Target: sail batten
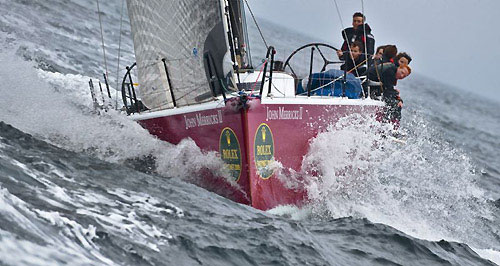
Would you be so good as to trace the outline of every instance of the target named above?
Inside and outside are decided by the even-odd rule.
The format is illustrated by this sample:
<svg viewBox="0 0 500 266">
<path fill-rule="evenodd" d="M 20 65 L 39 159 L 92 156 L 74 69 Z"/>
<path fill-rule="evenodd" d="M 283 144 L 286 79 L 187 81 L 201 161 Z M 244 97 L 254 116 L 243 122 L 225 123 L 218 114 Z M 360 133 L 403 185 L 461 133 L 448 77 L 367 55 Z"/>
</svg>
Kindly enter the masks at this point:
<svg viewBox="0 0 500 266">
<path fill-rule="evenodd" d="M 221 73 L 224 55 L 228 52 L 227 41 L 222 21 L 221 0 L 127 0 L 128 8 L 132 31 L 140 85 L 139 88 L 141 99 L 145 106 L 152 110 L 159 110 L 173 107 L 172 90 L 177 106 L 189 105 L 198 103 L 201 95 L 220 92 L 221 85 L 215 86 L 208 75 L 204 59 L 207 52 L 213 60 L 213 64 L 221 70 L 216 73 L 216 79 L 221 83 L 226 75 Z M 162 60 L 165 59 L 166 69 Z M 170 79 L 170 83 L 167 77 L 167 71 Z"/>
</svg>

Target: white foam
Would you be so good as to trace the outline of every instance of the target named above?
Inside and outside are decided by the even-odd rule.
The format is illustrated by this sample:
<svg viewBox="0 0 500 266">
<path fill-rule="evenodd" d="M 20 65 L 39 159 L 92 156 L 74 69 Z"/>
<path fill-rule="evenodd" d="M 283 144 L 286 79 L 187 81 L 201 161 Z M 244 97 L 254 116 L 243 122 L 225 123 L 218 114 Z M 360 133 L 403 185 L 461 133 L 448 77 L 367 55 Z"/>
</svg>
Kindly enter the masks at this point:
<svg viewBox="0 0 500 266">
<path fill-rule="evenodd" d="M 25 240 L 19 239 L 10 232 L 0 231 L 0 252 L 3 262 L 10 264 L 22 264 L 51 265 L 55 261 L 62 260 L 75 265 L 86 265 L 94 263 L 96 258 L 109 265 L 113 265 L 113 262 L 101 255 L 91 241 L 95 236 L 95 227 L 90 226 L 86 229 L 77 223 L 67 218 L 61 216 L 56 212 L 48 212 L 39 210 L 33 208 L 23 201 L 15 196 L 10 194 L 8 190 L 0 187 L 0 214 L 11 223 L 16 224 L 43 240 L 47 244 L 43 246 Z M 63 229 L 65 237 L 54 235 L 44 224 L 40 223 L 40 218 Z M 82 246 L 72 241 L 73 237 L 77 238 Z M 93 256 L 85 256 L 91 254 Z"/>
<path fill-rule="evenodd" d="M 71 234 L 79 240 L 79 241 L 85 248 L 90 249 L 92 248 L 97 249 L 97 247 L 93 244 L 92 239 L 96 237 L 95 231 L 96 227 L 90 224 L 87 229 L 76 222 L 60 215 L 58 212 L 50 212 L 39 210 L 35 210 L 38 216 L 48 221 L 52 224 L 57 226 L 63 228 L 65 232 Z M 69 226 L 70 230 L 67 230 Z"/>
<path fill-rule="evenodd" d="M 149 248 L 156 252 L 160 252 L 160 246 L 167 245 L 169 240 L 174 237 L 163 228 L 159 228 L 152 224 L 147 222 L 140 218 L 142 212 L 146 212 L 148 216 L 156 216 L 165 219 L 165 213 L 180 218 L 184 216 L 183 210 L 170 203 L 161 201 L 147 194 L 124 190 L 125 189 L 115 189 L 106 191 L 111 195 L 117 196 L 120 200 L 114 200 L 101 194 L 97 204 L 91 204 L 95 207 L 90 207 L 84 202 L 77 205 L 78 207 L 77 213 L 92 217 L 96 220 L 98 224 L 113 234 L 123 235 L 129 239 L 133 239 L 135 243 Z M 114 207 L 109 210 L 108 202 L 113 202 Z M 88 197 L 93 197 L 93 195 L 88 195 Z M 104 208 L 99 207 L 104 206 Z"/>
<path fill-rule="evenodd" d="M 307 207 L 302 207 L 300 208 L 294 205 L 281 205 L 266 211 L 269 213 L 275 215 L 286 217 L 288 217 L 294 220 L 302 220 L 310 217 L 312 213 L 311 209 Z"/>
<path fill-rule="evenodd" d="M 442 141 L 429 128 L 419 127 L 409 134 L 405 145 L 384 137 L 392 133 L 392 126 L 381 124 L 372 119 L 366 120 L 358 115 L 340 120 L 337 124 L 325 132 L 318 135 L 311 143 L 309 153 L 303 158 L 302 173 L 290 173 L 286 178 L 306 187 L 311 204 L 305 208 L 311 208 L 316 215 L 324 215 L 336 218 L 345 217 L 366 218 L 373 222 L 386 224 L 417 238 L 436 241 L 443 239 L 465 243 L 472 247 L 494 248 L 499 244 L 492 231 L 497 226 L 492 209 L 483 191 L 476 184 L 477 177 L 472 170 L 474 168 L 468 157 L 462 152 Z M 308 178 L 293 180 L 300 174 Z"/>
<path fill-rule="evenodd" d="M 70 265 L 91 265 L 95 263 L 94 261 L 86 257 L 79 252 L 72 251 L 64 245 L 59 246 L 55 245 L 40 245 L 17 237 L 9 232 L 4 231 L 0 229 L 0 253 L 2 256 L 1 262 L 10 265 L 48 265 L 46 266 L 54 265 L 55 261 L 63 261 Z M 104 259 L 100 260 L 108 265 L 113 265 L 113 263 Z"/>
<path fill-rule="evenodd" d="M 0 120 L 4 121 L 25 132 L 29 133 L 60 147 L 79 152 L 85 152 L 111 162 L 122 162 L 128 159 L 138 158 L 149 156 L 156 158 L 157 171 L 164 176 L 176 177 L 196 183 L 192 178 L 199 178 L 199 171 L 207 169 L 216 175 L 223 176 L 230 184 L 239 189 L 238 185 L 234 182 L 216 152 L 202 152 L 193 141 L 188 139 L 184 140 L 178 145 L 172 145 L 159 140 L 123 113 L 113 110 L 105 111 L 94 111 L 88 84 L 90 77 L 78 75 L 55 73 L 35 69 L 32 63 L 21 60 L 12 52 L 8 50 L 4 53 L 0 53 L 0 63 L 7 64 L 11 67 L 0 69 L 0 76 L 4 84 L 0 88 L 0 103 L 4 108 L 0 115 Z"/>
<path fill-rule="evenodd" d="M 95 219 L 96 224 L 85 227 L 55 211 L 40 210 L 28 205 L 16 197 L 11 195 L 6 189 L 0 190 L 0 214 L 15 223 L 44 239 L 51 239 L 56 242 L 64 242 L 60 245 L 73 245 L 72 249 L 79 249 L 79 244 L 94 257 L 105 263 L 112 263 L 99 253 L 99 249 L 92 241 L 96 236 L 96 225 L 100 226 L 111 232 L 124 235 L 125 238 L 132 239 L 137 243 L 160 253 L 160 246 L 168 244 L 168 240 L 173 238 L 168 232 L 141 218 L 141 212 L 147 212 L 147 216 L 156 216 L 165 221 L 165 214 L 180 218 L 184 217 L 184 212 L 179 208 L 167 202 L 162 202 L 147 194 L 119 189 L 111 190 L 106 194 L 99 194 L 76 187 L 71 190 L 67 190 L 54 184 L 47 175 L 14 159 L 7 158 L 10 164 L 22 171 L 28 176 L 44 185 L 34 188 L 38 198 L 46 203 L 65 209 L 77 209 L 77 213 L 88 216 Z M 60 238 L 56 235 L 48 235 L 42 230 L 38 230 L 41 224 L 32 218 L 40 218 L 59 228 L 66 238 Z M 76 239 L 77 243 L 66 244 L 71 239 Z M 51 178 L 62 178 L 57 175 Z M 111 197 L 118 197 L 118 201 Z M 53 170 L 58 169 L 54 165 Z"/>
<path fill-rule="evenodd" d="M 72 201 L 71 197 L 67 193 L 65 189 L 57 185 L 49 180 L 51 178 L 47 175 L 51 173 L 50 172 L 47 174 L 39 171 L 33 168 L 31 168 L 24 164 L 16 160 L 9 158 L 7 158 L 10 163 L 20 168 L 23 172 L 25 174 L 29 176 L 34 180 L 38 181 L 46 187 L 46 192 L 48 192 L 54 196 L 59 200 L 67 203 L 71 203 Z M 66 208 L 63 203 L 53 200 L 49 198 L 45 197 L 44 193 L 40 193 L 40 197 L 43 197 L 50 203 L 54 206 L 57 206 L 62 208 Z M 52 166 L 50 167 L 54 169 L 56 167 Z M 39 190 L 36 187 L 35 190 Z"/>
</svg>

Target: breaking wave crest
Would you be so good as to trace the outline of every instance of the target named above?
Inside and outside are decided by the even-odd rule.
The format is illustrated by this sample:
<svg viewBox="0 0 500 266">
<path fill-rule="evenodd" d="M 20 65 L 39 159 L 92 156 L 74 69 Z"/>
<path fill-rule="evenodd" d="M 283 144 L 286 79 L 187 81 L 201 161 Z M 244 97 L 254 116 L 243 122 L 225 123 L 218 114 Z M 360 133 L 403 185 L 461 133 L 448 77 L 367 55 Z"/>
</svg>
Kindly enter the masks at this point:
<svg viewBox="0 0 500 266">
<path fill-rule="evenodd" d="M 468 243 L 477 248 L 492 248 L 491 243 L 496 243 L 499 236 L 494 230 L 497 218 L 493 215 L 495 208 L 476 184 L 478 177 L 469 157 L 463 152 L 449 145 L 422 120 L 414 119 L 411 128 L 401 129 L 398 133 L 400 139 L 394 138 L 392 125 L 379 123 L 375 118 L 368 118 L 355 115 L 342 119 L 312 140 L 309 152 L 304 158 L 301 173 L 292 175 L 287 176 L 289 186 L 300 183 L 306 187 L 309 202 L 307 206 L 315 216 L 339 218 L 343 217 L 366 218 L 373 222 L 387 224 L 415 237 L 432 240 L 444 239 Z M 292 176 L 303 176 L 300 179 Z"/>
<path fill-rule="evenodd" d="M 208 171 L 223 178 L 230 185 L 241 191 L 228 171 L 223 167 L 223 162 L 215 152 L 205 152 L 199 149 L 192 140 L 187 139 L 176 145 L 162 141 L 151 135 L 137 123 L 126 117 L 121 111 L 110 108 L 106 111 L 95 109 L 91 99 L 88 83 L 91 77 L 69 74 L 64 74 L 36 69 L 33 62 L 25 61 L 15 54 L 15 47 L 12 47 L 0 54 L 0 62 L 8 62 L 11 67 L 0 69 L 0 76 L 5 84 L 0 89 L 1 95 L 0 104 L 6 108 L 0 113 L 0 120 L 59 147 L 76 152 L 83 152 L 109 162 L 142 165 L 139 169 L 146 172 L 153 172 L 162 176 L 179 178 L 198 185 L 202 181 L 201 172 Z M 115 99 L 108 100 L 99 95 L 98 99 L 100 105 L 114 103 Z M 111 88 L 113 97 L 122 97 Z M 101 97 L 106 99 L 103 104 Z"/>
</svg>

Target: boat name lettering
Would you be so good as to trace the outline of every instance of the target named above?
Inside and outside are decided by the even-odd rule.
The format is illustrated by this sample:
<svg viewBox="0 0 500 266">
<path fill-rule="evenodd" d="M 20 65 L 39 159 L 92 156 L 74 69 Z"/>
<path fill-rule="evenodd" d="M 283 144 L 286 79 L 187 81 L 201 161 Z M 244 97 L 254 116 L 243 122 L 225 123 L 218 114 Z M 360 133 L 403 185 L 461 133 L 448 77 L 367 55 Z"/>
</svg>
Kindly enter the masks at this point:
<svg viewBox="0 0 500 266">
<path fill-rule="evenodd" d="M 266 121 L 273 120 L 301 120 L 303 117 L 303 107 L 299 107 L 298 109 L 287 109 L 284 107 L 278 107 L 278 109 L 271 109 L 268 107 L 266 107 Z"/>
<path fill-rule="evenodd" d="M 221 109 L 216 112 L 218 113 L 208 115 L 204 115 L 200 113 L 198 113 L 194 116 L 190 116 L 184 115 L 185 125 L 186 129 L 203 126 L 219 124 L 223 122 L 222 113 Z"/>
</svg>

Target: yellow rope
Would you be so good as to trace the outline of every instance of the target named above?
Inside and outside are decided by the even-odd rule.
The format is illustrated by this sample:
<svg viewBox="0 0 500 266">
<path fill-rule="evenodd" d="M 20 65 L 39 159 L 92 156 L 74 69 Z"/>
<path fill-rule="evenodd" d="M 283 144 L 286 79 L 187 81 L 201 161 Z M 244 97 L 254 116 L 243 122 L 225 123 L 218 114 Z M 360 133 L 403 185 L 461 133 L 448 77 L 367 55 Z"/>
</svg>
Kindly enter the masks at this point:
<svg viewBox="0 0 500 266">
<path fill-rule="evenodd" d="M 357 71 L 357 68 L 363 64 L 368 60 L 366 59 L 364 60 L 360 63 L 351 69 L 352 70 L 347 71 L 347 73 L 351 73 L 352 71 L 356 69 Z M 353 60 L 354 62 L 354 59 Z"/>
<path fill-rule="evenodd" d="M 383 82 L 381 80 L 378 70 L 377 62 L 378 61 L 374 60 L 374 64 L 377 76 L 378 79 L 381 85 L 380 88 L 381 86 L 381 92 L 382 94 L 384 89 Z"/>
</svg>

